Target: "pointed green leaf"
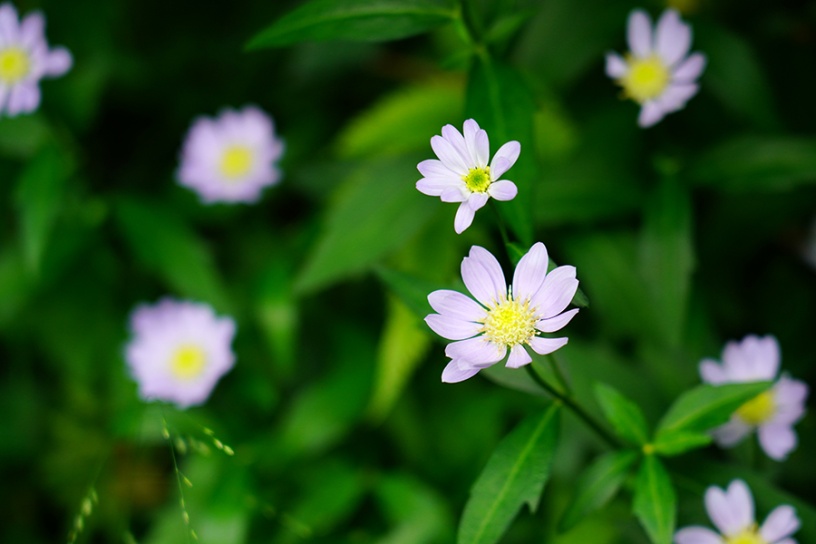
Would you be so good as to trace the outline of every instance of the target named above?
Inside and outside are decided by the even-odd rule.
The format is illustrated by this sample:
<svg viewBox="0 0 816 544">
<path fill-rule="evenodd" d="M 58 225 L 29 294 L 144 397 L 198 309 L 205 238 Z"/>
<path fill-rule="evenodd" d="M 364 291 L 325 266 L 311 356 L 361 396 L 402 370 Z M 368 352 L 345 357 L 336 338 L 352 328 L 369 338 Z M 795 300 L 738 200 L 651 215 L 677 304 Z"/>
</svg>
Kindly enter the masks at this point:
<svg viewBox="0 0 816 544">
<path fill-rule="evenodd" d="M 255 36 L 248 44 L 249 49 L 284 46 L 306 41 L 340 40 L 373 42 L 394 40 L 422 33 L 443 24 L 453 21 L 458 15 L 453 3 L 445 0 L 312 0 L 290 12 Z"/>
<path fill-rule="evenodd" d="M 712 438 L 709 434 L 694 432 L 674 431 L 666 433 L 660 433 L 652 446 L 655 452 L 664 456 L 671 456 L 678 455 L 687 451 L 705 446 L 711 443 Z"/>
<path fill-rule="evenodd" d="M 648 427 L 644 415 L 638 406 L 613 388 L 602 383 L 597 383 L 595 389 L 596 397 L 607 419 L 612 425 L 617 435 L 624 440 L 634 445 L 639 446 L 646 444 L 649 438 Z"/>
<path fill-rule="evenodd" d="M 671 544 L 676 520 L 676 495 L 669 476 L 661 462 L 654 455 L 646 455 L 636 477 L 633 504 L 633 511 L 654 544 Z"/>
<path fill-rule="evenodd" d="M 506 437 L 500 442 L 472 489 L 460 523 L 457 542 L 461 544 L 492 544 L 498 542 L 524 503 L 528 504 L 531 510 L 535 510 L 544 486 L 549 476 L 550 468 L 557 441 L 559 422 L 559 404 L 553 404 L 544 413 L 530 416 L 523 421 Z"/>
<path fill-rule="evenodd" d="M 675 440 L 669 436 L 677 432 L 692 433 L 702 433 L 727 422 L 735 411 L 742 405 L 766 390 L 771 386 L 771 382 L 757 382 L 753 383 L 726 384 L 717 386 L 704 384 L 682 394 L 674 403 L 659 423 L 656 442 L 669 442 Z"/>
<path fill-rule="evenodd" d="M 601 508 L 613 498 L 626 478 L 637 457 L 637 453 L 632 451 L 620 451 L 608 453 L 600 457 L 586 470 L 578 481 L 576 487 L 575 495 L 572 502 L 562 517 L 559 526 L 559 531 L 564 532 L 570 529 L 582 521 L 585 516 Z"/>
</svg>

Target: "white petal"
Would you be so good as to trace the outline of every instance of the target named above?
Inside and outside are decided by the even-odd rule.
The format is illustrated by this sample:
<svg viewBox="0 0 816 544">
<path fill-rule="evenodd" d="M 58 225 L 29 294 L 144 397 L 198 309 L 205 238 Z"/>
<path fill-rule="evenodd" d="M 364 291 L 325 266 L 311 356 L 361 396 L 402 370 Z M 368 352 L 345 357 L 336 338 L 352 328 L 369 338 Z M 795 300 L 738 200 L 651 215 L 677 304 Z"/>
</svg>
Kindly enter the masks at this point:
<svg viewBox="0 0 816 544">
<path fill-rule="evenodd" d="M 655 40 L 657 52 L 667 65 L 672 66 L 683 58 L 688 53 L 691 42 L 691 30 L 689 26 L 682 22 L 678 13 L 674 9 L 669 9 L 664 12 L 657 23 Z"/>
<path fill-rule="evenodd" d="M 486 316 L 486 310 L 476 302 L 463 294 L 456 291 L 448 290 L 437 290 L 428 295 L 428 301 L 432 308 L 439 314 L 467 321 L 476 321 L 482 319 Z"/>
<path fill-rule="evenodd" d="M 606 63 L 605 67 L 606 73 L 610 78 L 619 79 L 623 77 L 628 71 L 628 65 L 617 53 L 607 53 L 606 58 Z"/>
<path fill-rule="evenodd" d="M 732 536 L 748 526 L 741 522 L 745 517 L 744 513 L 737 510 L 738 503 L 731 501 L 731 487 L 729 487 L 729 494 L 718 488 L 713 486 L 708 488 L 705 494 L 705 501 L 706 509 L 713 523 L 722 534 L 726 536 Z"/>
<path fill-rule="evenodd" d="M 492 343 L 483 336 L 459 341 L 448 344 L 445 351 L 446 356 L 452 359 L 463 361 L 473 366 L 477 366 L 481 368 L 489 366 L 501 360 L 506 355 L 506 347 Z"/>
<path fill-rule="evenodd" d="M 452 360 L 454 361 L 449 362 L 443 371 L 442 376 L 442 382 L 449 383 L 458 383 L 467 379 L 473 376 L 479 372 L 481 368 L 469 367 L 460 365 L 458 361 Z"/>
<path fill-rule="evenodd" d="M 549 260 L 547 250 L 543 243 L 537 241 L 531 248 L 519 261 L 514 272 L 512 284 L 513 296 L 516 300 L 521 301 L 532 299 L 533 295 L 539 290 L 546 277 Z"/>
<path fill-rule="evenodd" d="M 638 125 L 643 128 L 648 128 L 654 125 L 661 120 L 666 114 L 660 106 L 658 102 L 654 101 L 650 101 L 643 104 L 638 119 Z"/>
<path fill-rule="evenodd" d="M 451 178 L 428 177 L 420 179 L 416 184 L 416 188 L 422 193 L 431 196 L 441 196 L 444 191 L 453 187 L 457 188 L 463 183 L 457 178 L 452 176 Z"/>
<path fill-rule="evenodd" d="M 462 203 L 469 199 L 469 192 L 461 183 L 456 186 L 449 187 L 443 190 L 439 196 L 443 202 L 452 203 Z"/>
<path fill-rule="evenodd" d="M 491 172 L 491 179 L 497 180 L 508 170 L 515 164 L 520 154 L 521 147 L 519 142 L 515 141 L 510 141 L 501 146 L 497 151 L 492 160 L 490 166 Z"/>
<path fill-rule="evenodd" d="M 781 505 L 774 509 L 768 516 L 760 528 L 760 534 L 764 540 L 770 543 L 774 543 L 795 533 L 800 528 L 801 523 L 797 516 L 794 508 L 788 505 Z"/>
<path fill-rule="evenodd" d="M 454 228 L 456 233 L 460 234 L 471 225 L 475 215 L 475 211 L 468 205 L 467 201 L 463 201 L 459 207 L 455 216 Z"/>
<path fill-rule="evenodd" d="M 518 368 L 531 362 L 532 360 L 529 354 L 522 345 L 514 345 L 511 349 L 508 359 L 505 366 L 509 368 Z"/>
<path fill-rule="evenodd" d="M 476 161 L 476 166 L 483 168 L 488 165 L 489 155 L 489 140 L 487 132 L 481 128 L 476 134 L 474 143 L 475 145 L 473 150 Z"/>
<path fill-rule="evenodd" d="M 463 136 L 456 128 L 449 124 L 442 128 L 442 137 L 450 143 L 460 156 L 462 160 L 468 167 L 468 169 L 473 166 L 472 161 Z"/>
<path fill-rule="evenodd" d="M 533 350 L 540 355 L 546 355 L 559 349 L 568 343 L 568 337 L 556 338 L 552 338 L 534 337 L 528 342 Z"/>
<path fill-rule="evenodd" d="M 744 481 L 738 479 L 731 482 L 728 487 L 726 492 L 735 522 L 742 528 L 748 527 L 754 524 L 755 519 L 754 510 L 754 502 L 750 490 Z"/>
<path fill-rule="evenodd" d="M 673 73 L 673 80 L 680 82 L 691 82 L 695 80 L 700 76 L 704 69 L 706 64 L 706 57 L 700 53 L 694 53 L 677 66 Z"/>
<path fill-rule="evenodd" d="M 8 115 L 11 117 L 21 113 L 27 113 L 36 110 L 39 105 L 41 96 L 39 86 L 34 82 L 26 82 L 12 87 L 10 93 L 7 106 Z"/>
<path fill-rule="evenodd" d="M 717 443 L 722 447 L 730 447 L 743 440 L 751 432 L 753 428 L 745 423 L 740 419 L 733 417 L 729 422 L 719 427 L 713 431 L 713 436 Z"/>
<path fill-rule="evenodd" d="M 417 165 L 417 168 L 424 177 L 448 177 L 453 176 L 460 180 L 462 178 L 443 164 L 440 160 L 434 159 L 428 159 L 421 162 Z"/>
<path fill-rule="evenodd" d="M 464 159 L 451 143 L 441 136 L 433 136 L 431 140 L 432 149 L 443 164 L 455 173 L 463 176 L 467 174 L 470 167 L 464 161 Z"/>
<path fill-rule="evenodd" d="M 691 98 L 698 92 L 699 86 L 694 83 L 678 83 L 676 84 L 671 84 L 664 92 L 657 101 L 661 109 L 666 113 L 670 113 L 682 109 L 688 101 Z"/>
<path fill-rule="evenodd" d="M 701 360 L 699 371 L 702 379 L 705 383 L 716 385 L 726 383 L 728 379 L 722 366 L 714 360 L 710 359 Z"/>
<path fill-rule="evenodd" d="M 57 47 L 48 52 L 45 63 L 44 70 L 44 75 L 55 77 L 61 76 L 72 68 L 73 61 L 72 56 L 68 50 L 62 47 Z"/>
<path fill-rule="evenodd" d="M 534 296 L 531 305 L 535 309 L 537 316 L 541 319 L 553 317 L 565 310 L 573 298 L 577 290 L 579 282 L 576 278 L 576 270 L 574 266 L 558 266 L 548 273 L 540 289 Z"/>
<path fill-rule="evenodd" d="M 470 251 L 468 257 L 464 258 L 461 267 L 463 281 L 470 292 L 479 302 L 488 307 L 493 306 L 496 302 L 505 298 L 507 286 L 500 264 L 490 252 L 478 246 L 473 246 Z"/>
<path fill-rule="evenodd" d="M 692 526 L 679 530 L 674 536 L 674 540 L 675 544 L 722 544 L 723 542 L 722 538 L 716 533 L 708 528 L 696 526 Z"/>
<path fill-rule="evenodd" d="M 480 210 L 487 202 L 490 196 L 486 193 L 471 193 L 467 199 L 467 203 L 474 212 Z"/>
<path fill-rule="evenodd" d="M 499 201 L 508 201 L 514 199 L 518 192 L 517 186 L 513 182 L 506 180 L 500 180 L 489 185 L 488 190 L 488 194 L 493 198 Z"/>
<path fill-rule="evenodd" d="M 536 329 L 542 332 L 549 333 L 555 332 L 565 327 L 580 310 L 576 308 L 556 316 L 546 319 L 539 320 L 535 325 Z"/>
<path fill-rule="evenodd" d="M 18 24 L 17 13 L 14 7 L 9 3 L 3 3 L 0 7 L 0 43 L 1 45 L 4 38 L 6 44 L 15 44 L 18 40 Z"/>
<path fill-rule="evenodd" d="M 464 122 L 463 131 L 465 143 L 469 156 L 473 164 L 478 164 L 476 149 L 476 134 L 481 130 L 478 124 L 474 119 L 469 119 Z"/>
<path fill-rule="evenodd" d="M 470 338 L 481 332 L 482 324 L 474 323 L 447 316 L 436 314 L 431 314 L 425 317 L 425 321 L 432 330 L 444 338 L 451 340 L 461 340 Z"/>
<path fill-rule="evenodd" d="M 779 461 L 784 460 L 787 456 L 797 446 L 797 438 L 795 433 L 790 425 L 776 424 L 767 424 L 758 427 L 758 436 L 759 442 L 766 454 L 773 459 Z"/>
<path fill-rule="evenodd" d="M 776 377 L 781 359 L 778 343 L 774 337 L 768 336 L 762 338 L 752 335 L 748 335 L 740 342 L 728 342 L 723 352 L 723 364 L 732 381 L 742 382 L 747 381 L 771 380 Z"/>
<path fill-rule="evenodd" d="M 637 57 L 645 57 L 651 54 L 652 50 L 652 36 L 651 21 L 647 13 L 643 10 L 637 9 L 632 12 L 628 18 L 627 33 L 627 39 L 630 50 Z"/>
<path fill-rule="evenodd" d="M 19 36 L 20 44 L 29 49 L 33 48 L 45 40 L 44 33 L 44 27 L 45 23 L 43 13 L 36 11 L 28 14 L 22 21 L 20 25 Z"/>
</svg>

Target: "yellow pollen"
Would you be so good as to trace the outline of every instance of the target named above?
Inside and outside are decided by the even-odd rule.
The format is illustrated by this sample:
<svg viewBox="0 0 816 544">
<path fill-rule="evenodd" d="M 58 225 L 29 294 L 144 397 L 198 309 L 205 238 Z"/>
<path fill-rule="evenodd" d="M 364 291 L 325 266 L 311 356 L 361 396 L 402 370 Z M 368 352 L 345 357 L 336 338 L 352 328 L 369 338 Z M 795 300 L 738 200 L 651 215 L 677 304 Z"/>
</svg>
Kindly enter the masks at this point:
<svg viewBox="0 0 816 544">
<path fill-rule="evenodd" d="M 752 526 L 731 537 L 726 537 L 725 544 L 767 544 L 767 542 L 758 534 L 756 524 L 753 524 Z"/>
<path fill-rule="evenodd" d="M 772 392 L 766 391 L 757 396 L 744 404 L 736 411 L 736 415 L 746 423 L 755 426 L 760 425 L 772 417 L 775 411 L 775 401 Z"/>
<path fill-rule="evenodd" d="M 198 346 L 190 344 L 186 344 L 179 347 L 175 352 L 171 360 L 171 372 L 178 378 L 184 380 L 188 380 L 196 378 L 202 374 L 206 364 L 206 357 L 204 351 Z"/>
<path fill-rule="evenodd" d="M 529 300 L 521 303 L 509 296 L 494 307 L 490 309 L 484 321 L 483 330 L 487 339 L 498 344 L 503 344 L 509 347 L 520 344 L 528 343 L 535 334 L 535 327 L 536 317 L 534 313 L 529 307 Z"/>
<path fill-rule="evenodd" d="M 627 57 L 628 70 L 626 74 L 617 81 L 623 86 L 625 95 L 640 103 L 659 97 L 666 89 L 670 81 L 671 75 L 669 70 L 658 56 L 654 55 L 639 59 L 631 57 Z"/>
<path fill-rule="evenodd" d="M 486 166 L 482 168 L 471 168 L 466 176 L 461 177 L 469 190 L 473 192 L 486 192 L 491 183 L 490 174 L 490 166 Z"/>
<path fill-rule="evenodd" d="M 231 146 L 225 150 L 221 159 L 220 166 L 221 173 L 228 178 L 238 178 L 247 174 L 252 166 L 253 154 L 249 148 L 242 146 Z"/>
<path fill-rule="evenodd" d="M 30 59 L 27 53 L 22 49 L 15 47 L 0 50 L 0 81 L 9 84 L 13 84 L 24 78 L 30 72 Z"/>
</svg>

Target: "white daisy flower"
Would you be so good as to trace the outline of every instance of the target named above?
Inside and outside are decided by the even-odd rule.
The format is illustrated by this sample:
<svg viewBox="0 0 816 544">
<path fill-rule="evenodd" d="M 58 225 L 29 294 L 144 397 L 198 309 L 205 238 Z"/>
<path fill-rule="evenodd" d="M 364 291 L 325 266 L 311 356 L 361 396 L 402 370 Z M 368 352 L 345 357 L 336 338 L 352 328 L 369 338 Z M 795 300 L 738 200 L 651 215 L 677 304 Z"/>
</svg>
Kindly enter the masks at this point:
<svg viewBox="0 0 816 544">
<path fill-rule="evenodd" d="M 250 106 L 240 111 L 224 110 L 215 118 L 201 117 L 195 120 L 186 136 L 181 155 L 181 163 L 178 173 L 179 183 L 196 191 L 204 203 L 225 202 L 253 203 L 259 199 L 263 188 L 279 182 L 281 175 L 276 163 L 283 153 L 283 141 L 276 136 L 272 119 L 258 108 Z"/>
<path fill-rule="evenodd" d="M 630 51 L 625 57 L 609 52 L 606 57 L 606 74 L 623 87 L 625 96 L 643 105 L 637 122 L 642 127 L 649 127 L 657 123 L 667 114 L 680 110 L 698 91 L 697 79 L 704 69 L 706 62 L 705 56 L 700 53 L 688 55 L 692 35 L 690 27 L 681 20 L 677 11 L 670 9 L 662 14 L 653 33 L 650 17 L 644 10 L 634 10 L 628 18 L 627 39 Z"/>
<path fill-rule="evenodd" d="M 204 403 L 220 377 L 232 368 L 234 360 L 231 344 L 236 329 L 234 321 L 228 317 L 217 317 L 209 305 L 165 298 L 153 306 L 143 305 L 137 307 L 131 315 L 130 326 L 134 336 L 126 348 L 126 360 L 132 375 L 138 384 L 140 396 L 145 400 L 161 400 L 174 403 L 183 408 Z"/>
<path fill-rule="evenodd" d="M 36 110 L 40 104 L 41 96 L 38 81 L 45 77 L 57 77 L 66 73 L 72 67 L 72 58 L 68 50 L 62 47 L 57 47 L 50 50 L 44 34 L 45 22 L 44 16 L 39 12 L 30 13 L 18 23 L 18 15 L 14 7 L 7 2 L 0 6 L 0 116 L 4 112 L 11 117 Z"/>
<path fill-rule="evenodd" d="M 504 359 L 509 348 L 506 367 L 518 368 L 532 361 L 528 348 L 543 356 L 567 344 L 568 338 L 545 338 L 538 334 L 559 331 L 575 316 L 579 309 L 564 312 L 577 291 L 576 269 L 571 266 L 560 266 L 547 273 L 549 260 L 545 246 L 540 242 L 534 245 L 516 266 L 512 286 L 507 286 L 501 267 L 493 255 L 480 246 L 473 246 L 461 266 L 462 277 L 467 288 L 476 300 L 452 290 L 438 290 L 427 296 L 431 307 L 438 313 L 428 315 L 425 320 L 432 330 L 444 338 L 456 341 L 447 345 L 445 353 L 451 360 L 443 371 L 442 382 L 455 383 L 468 379 L 480 371 Z"/>
<path fill-rule="evenodd" d="M 442 127 L 442 136 L 435 135 L 431 140 L 431 147 L 440 160 L 432 159 L 423 161 L 416 166 L 424 177 L 417 182 L 416 187 L 422 193 L 431 196 L 439 196 L 443 202 L 461 202 L 455 217 L 455 231 L 460 234 L 471 225 L 476 211 L 485 205 L 489 197 L 502 201 L 512 200 L 518 192 L 516 185 L 511 181 L 501 179 L 502 175 L 515 163 L 520 153 L 520 144 L 516 141 L 507 142 L 499 148 L 489 165 L 489 140 L 486 131 L 480 128 L 475 120 L 471 119 L 464 122 L 463 134 L 450 124 Z"/>
<path fill-rule="evenodd" d="M 674 544 L 796 544 L 795 540 L 789 537 L 799 529 L 800 523 L 794 508 L 788 505 L 779 506 L 770 513 L 760 528 L 755 521 L 754 504 L 750 490 L 742 480 L 733 480 L 725 491 L 714 486 L 708 488 L 705 495 L 705 503 L 708 514 L 719 533 L 705 527 L 694 526 L 681 529 L 674 536 Z"/>
<path fill-rule="evenodd" d="M 792 426 L 804 415 L 804 405 L 809 390 L 805 383 L 782 375 L 771 389 L 750 400 L 737 410 L 728 423 L 714 430 L 714 438 L 720 446 L 729 447 L 739 442 L 756 429 L 761 446 L 768 456 L 776 460 L 782 460 L 796 447 L 797 438 Z M 780 361 L 780 350 L 776 339 L 772 336 L 761 337 L 747 336 L 741 343 L 731 342 L 726 344 L 722 356 L 722 364 L 710 359 L 703 360 L 700 364 L 700 373 L 704 382 L 716 385 L 720 384 L 775 380 L 779 371 Z"/>
</svg>

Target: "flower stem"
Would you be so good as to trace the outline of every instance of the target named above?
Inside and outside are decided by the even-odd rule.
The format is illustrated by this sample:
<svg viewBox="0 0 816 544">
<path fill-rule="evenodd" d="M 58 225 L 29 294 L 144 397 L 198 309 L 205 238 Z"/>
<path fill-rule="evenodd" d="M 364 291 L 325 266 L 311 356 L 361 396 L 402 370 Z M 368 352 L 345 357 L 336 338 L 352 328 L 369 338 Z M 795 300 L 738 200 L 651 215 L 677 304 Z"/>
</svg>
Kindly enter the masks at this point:
<svg viewBox="0 0 816 544">
<path fill-rule="evenodd" d="M 551 354 L 546 356 L 546 358 L 550 364 L 557 379 L 562 388 L 568 396 L 572 396 L 573 392 L 571 387 L 555 357 Z"/>
<path fill-rule="evenodd" d="M 534 381 L 552 396 L 563 403 L 604 441 L 610 446 L 616 449 L 620 447 L 619 441 L 605 429 L 585 410 L 573 400 L 571 396 L 563 394 L 551 385 L 537 373 L 532 364 L 529 364 L 524 367 Z"/>
</svg>

